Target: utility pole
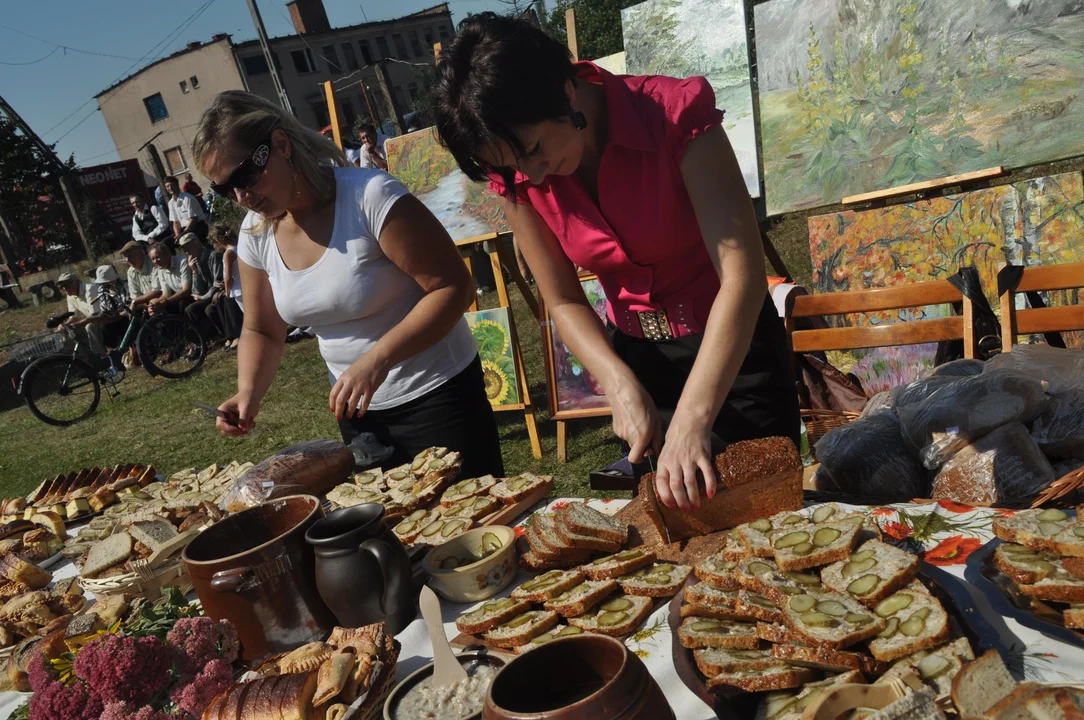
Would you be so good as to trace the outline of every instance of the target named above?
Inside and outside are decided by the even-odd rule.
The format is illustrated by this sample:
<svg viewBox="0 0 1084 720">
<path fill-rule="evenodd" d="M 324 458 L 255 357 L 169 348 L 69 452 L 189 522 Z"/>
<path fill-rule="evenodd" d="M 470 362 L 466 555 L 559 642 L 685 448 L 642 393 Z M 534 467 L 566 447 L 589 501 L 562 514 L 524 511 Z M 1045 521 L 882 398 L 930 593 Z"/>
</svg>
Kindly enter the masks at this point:
<svg viewBox="0 0 1084 720">
<path fill-rule="evenodd" d="M 274 57 L 271 51 L 263 21 L 255 0 L 246 0 L 255 25 L 259 42 L 265 58 L 275 90 L 281 105 L 288 113 L 293 114 L 292 108 L 286 91 L 279 75 L 278 70 L 274 62 Z"/>
<path fill-rule="evenodd" d="M 396 103 L 391 90 L 391 83 L 387 73 L 386 64 L 386 60 L 382 60 L 375 65 L 376 73 L 376 78 L 387 105 L 391 112 L 391 121 L 393 125 L 397 136 L 404 134 L 406 125 L 399 108 Z"/>
</svg>

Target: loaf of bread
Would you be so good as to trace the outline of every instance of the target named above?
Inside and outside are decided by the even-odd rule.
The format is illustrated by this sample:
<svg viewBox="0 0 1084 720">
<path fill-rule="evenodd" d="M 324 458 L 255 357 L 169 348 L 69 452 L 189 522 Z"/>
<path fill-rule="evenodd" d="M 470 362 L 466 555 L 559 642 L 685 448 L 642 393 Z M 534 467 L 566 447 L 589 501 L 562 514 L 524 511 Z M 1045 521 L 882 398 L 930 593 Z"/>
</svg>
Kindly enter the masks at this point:
<svg viewBox="0 0 1084 720">
<path fill-rule="evenodd" d="M 949 499 L 964 503 L 977 504 L 1002 503 L 1029 497 L 1044 489 L 1055 480 L 1054 470 L 1023 425 L 1019 423 L 1009 423 L 987 434 L 964 447 L 945 463 L 933 482 L 932 497 L 936 499 Z"/>
<path fill-rule="evenodd" d="M 903 438 L 900 422 L 893 411 L 882 411 L 859 419 L 842 427 L 831 430 L 818 441 L 815 448 L 817 459 L 822 463 L 817 473 L 818 485 L 823 484 L 843 492 L 881 503 L 907 501 L 927 495 L 926 473 Z"/>
<path fill-rule="evenodd" d="M 701 503 L 699 509 L 686 513 L 676 508 L 668 508 L 659 501 L 655 490 L 654 473 L 645 474 L 641 480 L 640 501 L 660 536 L 666 537 L 668 529 L 671 541 L 705 535 L 784 510 L 793 510 L 802 508 L 802 463 L 793 442 L 783 436 L 739 442 L 731 445 L 714 459 L 718 488 L 714 498 L 707 499 L 705 489 L 701 487 Z"/>
<path fill-rule="evenodd" d="M 224 499 L 225 509 L 231 512 L 238 512 L 268 500 L 294 494 L 322 495 L 340 483 L 349 482 L 349 477 L 354 465 L 354 457 L 351 451 L 338 441 L 324 439 L 304 442 L 284 449 L 260 462 L 245 474 L 243 478 L 236 482 Z"/>
<path fill-rule="evenodd" d="M 1069 389 L 1053 394 L 1050 401 L 1033 423 L 1031 430 L 1033 439 L 1048 456 L 1056 458 L 1075 458 L 1084 459 L 1084 387 Z"/>
</svg>

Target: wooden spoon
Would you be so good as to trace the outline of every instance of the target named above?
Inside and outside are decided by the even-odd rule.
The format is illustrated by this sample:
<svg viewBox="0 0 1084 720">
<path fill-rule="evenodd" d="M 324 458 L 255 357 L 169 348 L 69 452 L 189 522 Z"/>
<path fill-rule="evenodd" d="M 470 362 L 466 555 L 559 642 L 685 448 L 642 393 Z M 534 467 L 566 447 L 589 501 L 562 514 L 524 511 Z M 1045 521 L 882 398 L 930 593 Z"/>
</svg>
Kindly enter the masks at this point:
<svg viewBox="0 0 1084 720">
<path fill-rule="evenodd" d="M 453 684 L 467 679 L 468 675 L 452 651 L 444 630 L 439 599 L 428 586 L 422 586 L 419 601 L 420 609 L 430 637 L 433 650 L 434 664 L 431 686 L 435 688 Z"/>
<path fill-rule="evenodd" d="M 807 708 L 802 716 L 802 720 L 834 720 L 854 709 L 861 708 L 881 709 L 893 703 L 912 691 L 921 687 L 921 681 L 911 672 L 904 676 L 869 685 L 863 684 L 845 684 L 828 689 Z"/>
</svg>

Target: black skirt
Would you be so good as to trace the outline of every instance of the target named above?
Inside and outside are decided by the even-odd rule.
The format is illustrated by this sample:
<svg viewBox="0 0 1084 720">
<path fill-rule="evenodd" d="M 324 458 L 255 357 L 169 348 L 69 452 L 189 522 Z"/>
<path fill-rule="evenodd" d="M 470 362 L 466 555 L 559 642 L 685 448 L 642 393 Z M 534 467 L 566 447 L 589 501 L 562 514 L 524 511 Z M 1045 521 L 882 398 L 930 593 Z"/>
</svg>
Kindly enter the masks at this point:
<svg viewBox="0 0 1084 720">
<path fill-rule="evenodd" d="M 766 297 L 758 318 L 750 348 L 712 429 L 718 440 L 726 444 L 744 440 L 776 436 L 789 437 L 799 447 L 800 437 L 799 406 L 792 363 L 784 326 L 770 297 Z M 703 336 L 698 334 L 662 341 L 653 341 L 628 335 L 607 322 L 615 351 L 632 370 L 664 415 L 674 412 L 701 346 Z"/>
<path fill-rule="evenodd" d="M 382 445 L 394 448 L 394 454 L 385 464 L 385 470 L 409 462 L 421 451 L 432 446 L 445 447 L 463 454 L 460 478 L 475 478 L 488 474 L 503 478 L 504 470 L 499 437 L 494 415 L 486 395 L 480 358 L 476 356 L 472 363 L 458 374 L 427 394 L 398 406 L 380 410 L 370 410 L 361 417 L 338 421 L 343 440 L 347 445 L 360 433 L 371 432 Z"/>
</svg>

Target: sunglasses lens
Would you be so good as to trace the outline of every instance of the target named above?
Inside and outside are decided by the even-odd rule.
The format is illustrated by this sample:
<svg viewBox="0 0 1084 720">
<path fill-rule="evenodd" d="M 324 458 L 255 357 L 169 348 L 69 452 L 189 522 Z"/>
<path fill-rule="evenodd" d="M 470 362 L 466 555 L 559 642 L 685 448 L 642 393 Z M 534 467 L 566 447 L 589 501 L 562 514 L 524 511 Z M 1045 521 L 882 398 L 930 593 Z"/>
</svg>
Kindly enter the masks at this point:
<svg viewBox="0 0 1084 720">
<path fill-rule="evenodd" d="M 247 189 L 256 183 L 262 173 L 263 168 L 257 166 L 250 162 L 247 162 L 235 171 L 231 184 L 240 189 Z"/>
</svg>

